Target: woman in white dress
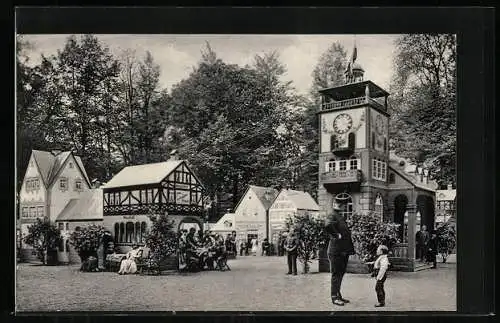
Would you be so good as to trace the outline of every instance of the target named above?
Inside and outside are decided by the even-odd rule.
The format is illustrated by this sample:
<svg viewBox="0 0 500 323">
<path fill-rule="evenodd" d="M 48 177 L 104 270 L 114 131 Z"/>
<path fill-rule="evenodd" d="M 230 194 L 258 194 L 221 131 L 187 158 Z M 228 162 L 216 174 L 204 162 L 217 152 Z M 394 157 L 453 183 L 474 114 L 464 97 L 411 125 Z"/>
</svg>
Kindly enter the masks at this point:
<svg viewBox="0 0 500 323">
<path fill-rule="evenodd" d="M 127 254 L 125 259 L 121 262 L 120 268 L 118 272 L 118 274 L 122 275 L 123 274 L 133 274 L 137 272 L 137 266 L 136 261 L 140 256 L 140 251 L 139 247 L 136 243 L 132 248 Z"/>
<path fill-rule="evenodd" d="M 251 251 L 253 256 L 256 256 L 258 251 L 258 240 L 255 238 L 254 237 L 251 241 L 251 245 L 252 245 Z"/>
</svg>

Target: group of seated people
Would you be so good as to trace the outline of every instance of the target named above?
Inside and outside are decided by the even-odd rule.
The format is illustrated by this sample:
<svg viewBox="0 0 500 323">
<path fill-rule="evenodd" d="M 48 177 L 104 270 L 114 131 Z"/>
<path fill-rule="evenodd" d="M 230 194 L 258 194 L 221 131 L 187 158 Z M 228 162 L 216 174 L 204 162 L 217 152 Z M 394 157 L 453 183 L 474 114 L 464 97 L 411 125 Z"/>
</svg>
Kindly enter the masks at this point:
<svg viewBox="0 0 500 323">
<path fill-rule="evenodd" d="M 187 260 L 191 257 L 200 258 L 200 269 L 208 268 L 210 270 L 217 268 L 218 261 L 223 257 L 227 257 L 228 253 L 233 251 L 235 243 L 233 238 L 230 234 L 225 240 L 222 235 L 213 233 L 209 231 L 196 234 L 196 228 L 190 228 L 189 231 L 185 229 L 180 232 L 179 243 L 179 268 L 184 269 L 187 265 Z"/>
</svg>

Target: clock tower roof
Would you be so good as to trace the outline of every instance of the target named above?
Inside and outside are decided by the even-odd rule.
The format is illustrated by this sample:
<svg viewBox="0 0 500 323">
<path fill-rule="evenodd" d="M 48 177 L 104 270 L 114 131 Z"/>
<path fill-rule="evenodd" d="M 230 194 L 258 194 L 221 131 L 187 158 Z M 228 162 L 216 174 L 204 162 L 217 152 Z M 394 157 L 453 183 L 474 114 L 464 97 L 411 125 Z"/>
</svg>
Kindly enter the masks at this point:
<svg viewBox="0 0 500 323">
<path fill-rule="evenodd" d="M 319 93 L 324 94 L 328 96 L 337 101 L 345 100 L 353 98 L 365 96 L 366 87 L 368 86 L 370 97 L 375 98 L 381 97 L 385 97 L 389 96 L 389 93 L 371 81 L 367 80 L 368 81 L 364 81 L 353 83 L 351 83 L 335 87 L 327 88 L 319 90 Z"/>
</svg>

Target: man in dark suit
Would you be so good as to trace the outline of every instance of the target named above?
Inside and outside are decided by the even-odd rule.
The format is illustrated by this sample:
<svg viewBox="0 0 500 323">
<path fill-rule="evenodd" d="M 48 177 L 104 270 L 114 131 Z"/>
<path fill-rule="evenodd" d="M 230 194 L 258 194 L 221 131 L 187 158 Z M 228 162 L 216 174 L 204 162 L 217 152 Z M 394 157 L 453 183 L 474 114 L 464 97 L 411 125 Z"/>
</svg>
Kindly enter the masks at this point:
<svg viewBox="0 0 500 323">
<path fill-rule="evenodd" d="M 421 230 L 419 230 L 416 234 L 416 249 L 417 253 L 416 258 L 423 262 L 426 260 L 427 256 L 426 257 L 427 251 L 427 245 L 429 241 L 430 237 L 426 227 L 426 225 L 422 225 Z"/>
<path fill-rule="evenodd" d="M 298 246 L 299 242 L 296 234 L 292 228 L 286 240 L 285 247 L 284 247 L 287 253 L 288 272 L 287 273 L 288 275 L 293 274 L 293 275 L 297 275 L 297 266 Z"/>
<path fill-rule="evenodd" d="M 340 291 L 343 277 L 346 271 L 349 256 L 355 253 L 350 231 L 343 216 L 340 214 L 341 208 L 337 201 L 334 201 L 334 211 L 328 218 L 326 222 L 326 230 L 329 235 L 330 239 L 328 246 L 327 252 L 330 263 L 331 281 L 331 297 L 333 304 L 342 306 L 346 303 L 350 303 L 348 299 L 343 298 Z"/>
</svg>

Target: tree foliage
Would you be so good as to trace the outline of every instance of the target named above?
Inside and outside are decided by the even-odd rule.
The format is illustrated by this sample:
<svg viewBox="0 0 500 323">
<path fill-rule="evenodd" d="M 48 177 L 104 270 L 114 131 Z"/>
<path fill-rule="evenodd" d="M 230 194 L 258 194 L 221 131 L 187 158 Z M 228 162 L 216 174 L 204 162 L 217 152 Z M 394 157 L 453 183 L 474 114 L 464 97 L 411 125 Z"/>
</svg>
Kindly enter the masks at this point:
<svg viewBox="0 0 500 323">
<path fill-rule="evenodd" d="M 94 256 L 97 258 L 96 254 L 100 244 L 105 231 L 105 228 L 99 225 L 91 225 L 72 232 L 69 239 L 70 243 L 74 248 L 77 252 L 83 262 L 85 260 L 90 256 Z"/>
<path fill-rule="evenodd" d="M 454 250 L 456 246 L 456 233 L 455 226 L 448 222 L 438 226 L 437 230 L 438 248 L 438 253 L 441 255 L 443 263 L 445 263 L 448 257 Z"/>
<path fill-rule="evenodd" d="M 152 226 L 150 231 L 146 237 L 146 245 L 150 250 L 150 254 L 153 260 L 159 263 L 177 252 L 179 240 L 177 232 L 174 228 L 174 221 L 169 219 L 168 214 L 159 214 L 161 215 L 151 214 L 150 218 L 152 222 Z"/>
<path fill-rule="evenodd" d="M 37 252 L 38 257 L 45 265 L 45 253 L 50 250 L 56 250 L 62 238 L 59 229 L 47 219 L 43 219 L 37 218 L 35 223 L 29 226 L 28 227 L 28 234 L 24 238 L 24 242 L 28 245 L 32 246 Z"/>
<path fill-rule="evenodd" d="M 325 242 L 325 237 L 323 233 L 324 221 L 309 214 L 305 214 L 303 215 L 295 215 L 287 219 L 286 223 L 287 229 L 293 228 L 297 234 L 299 242 L 298 253 L 298 258 L 304 265 L 305 272 L 308 273 L 309 263 L 310 263 L 315 251 Z"/>
<path fill-rule="evenodd" d="M 391 121 L 391 147 L 400 155 L 428 168 L 441 187 L 445 187 L 449 183 L 456 183 L 456 79 L 456 41 L 454 35 L 411 34 L 399 37 L 396 41 L 395 71 L 391 87 L 390 107 L 392 116 Z"/>
<path fill-rule="evenodd" d="M 350 230 L 354 246 L 355 252 L 363 262 L 373 261 L 376 257 L 376 249 L 382 244 L 387 246 L 391 250 L 395 243 L 399 242 L 398 237 L 399 224 L 386 222 L 382 222 L 379 215 L 373 212 L 367 212 L 369 213 L 354 214 L 347 219 L 347 224 Z"/>
</svg>

